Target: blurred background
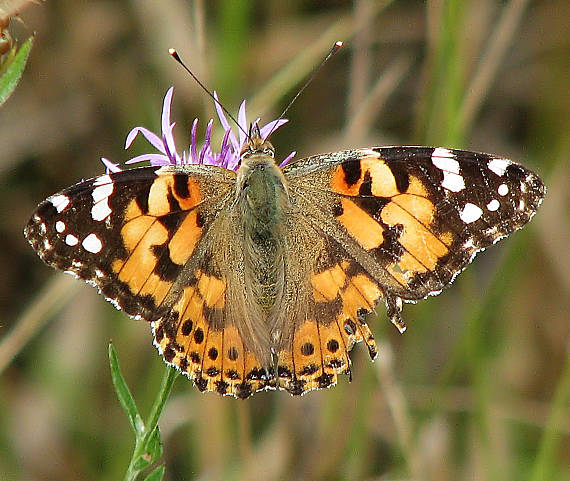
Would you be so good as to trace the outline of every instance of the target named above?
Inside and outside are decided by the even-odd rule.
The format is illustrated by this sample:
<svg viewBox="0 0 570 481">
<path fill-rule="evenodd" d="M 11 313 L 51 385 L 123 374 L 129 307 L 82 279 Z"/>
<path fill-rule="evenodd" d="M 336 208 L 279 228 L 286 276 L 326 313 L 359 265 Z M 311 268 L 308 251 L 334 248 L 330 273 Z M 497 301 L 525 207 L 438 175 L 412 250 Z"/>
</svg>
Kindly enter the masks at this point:
<svg viewBox="0 0 570 481">
<path fill-rule="evenodd" d="M 404 480 L 570 480 L 569 360 L 568 353 L 570 276 L 568 194 L 570 139 L 570 4 L 567 0 L 297 1 L 286 2 L 145 0 L 113 1 L 50 0 L 27 9 L 9 27 L 19 45 L 35 32 L 35 44 L 21 83 L 0 112 L 0 270 L 0 480 L 121 480 L 133 449 L 133 435 L 112 387 L 107 356 L 108 342 L 113 340 L 126 380 L 143 415 L 148 413 L 166 367 L 153 347 L 149 325 L 129 319 L 100 298 L 94 289 L 45 267 L 26 242 L 21 231 L 38 202 L 75 182 L 102 173 L 101 155 L 120 163 L 152 148 L 140 138 L 129 152 L 122 150 L 127 132 L 139 124 L 159 133 L 162 99 L 167 89 L 174 84 L 173 116 L 178 149 L 187 148 L 192 119 L 201 118 L 201 133 L 214 112 L 212 102 L 166 53 L 173 46 L 204 83 L 216 91 L 232 113 L 246 97 L 250 118 L 274 119 L 337 39 L 346 45 L 324 68 L 287 114 L 290 122 L 271 138 L 281 159 L 295 149 L 298 157 L 357 146 L 427 144 L 490 152 L 516 159 L 540 174 L 549 188 L 546 200 L 531 225 L 484 253 L 440 296 L 403 308 L 409 330 L 402 336 L 387 322 L 383 305 L 369 323 L 379 343 L 379 358 L 373 364 L 360 344 L 353 351 L 353 382 L 343 377 L 335 388 L 294 398 L 283 392 L 259 393 L 245 402 L 198 392 L 186 378 L 178 378 L 161 420 L 167 480 L 195 479 Z"/>
</svg>

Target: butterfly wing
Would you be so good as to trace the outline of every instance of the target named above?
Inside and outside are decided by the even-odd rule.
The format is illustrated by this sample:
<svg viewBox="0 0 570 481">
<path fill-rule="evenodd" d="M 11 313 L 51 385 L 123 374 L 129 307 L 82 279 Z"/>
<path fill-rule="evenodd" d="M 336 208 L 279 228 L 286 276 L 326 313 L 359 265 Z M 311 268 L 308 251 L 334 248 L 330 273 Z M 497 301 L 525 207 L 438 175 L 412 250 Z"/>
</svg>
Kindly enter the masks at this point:
<svg viewBox="0 0 570 481">
<path fill-rule="evenodd" d="M 381 147 L 340 152 L 308 158 L 287 166 L 284 173 L 289 183 L 289 193 L 293 207 L 289 227 L 291 256 L 300 259 L 287 276 L 307 279 L 301 288 L 290 282 L 284 297 L 298 296 L 296 311 L 277 317 L 275 330 L 281 334 L 280 385 L 287 390 L 298 393 L 333 384 L 338 373 L 349 371 L 350 363 L 347 353 L 354 343 L 363 340 L 367 345 L 372 358 L 376 355 L 375 341 L 363 318 L 381 298 L 387 303 L 389 319 L 401 330 L 406 329 L 400 314 L 403 301 L 413 301 L 437 294 L 470 262 L 476 253 L 526 224 L 535 213 L 545 194 L 544 185 L 534 173 L 506 159 L 466 151 L 420 147 Z"/>
<path fill-rule="evenodd" d="M 261 362 L 251 346 L 261 346 L 255 352 L 269 352 L 268 341 L 259 330 L 252 332 L 260 323 L 260 316 L 245 300 L 246 280 L 241 269 L 243 252 L 238 240 L 233 204 L 236 174 L 232 171 L 211 166 L 187 165 L 133 169 L 106 175 L 82 182 L 51 197 L 39 205 L 25 229 L 25 234 L 31 245 L 47 264 L 80 278 L 97 287 L 105 297 L 128 314 L 151 322 L 156 345 L 167 363 L 175 366 L 191 378 L 199 389 L 244 397 L 275 384 L 267 369 L 268 361 Z"/>
<path fill-rule="evenodd" d="M 350 373 L 349 351 L 356 342 L 365 341 L 372 358 L 376 355 L 376 343 L 363 317 L 383 298 L 390 318 L 402 331 L 405 327 L 400 317 L 402 300 L 413 301 L 438 292 L 482 249 L 529 222 L 545 194 L 544 186 L 535 174 L 505 159 L 463 151 L 409 147 L 396 147 L 347 151 L 304 159 L 284 169 L 290 203 L 282 216 L 279 294 L 270 310 L 263 312 L 243 266 L 247 264 L 239 209 L 234 209 L 236 173 L 210 166 L 175 166 L 142 168 L 101 176 L 62 191 L 41 203 L 25 229 L 26 238 L 46 263 L 86 280 L 129 315 L 151 321 L 156 343 L 165 360 L 192 378 L 199 389 L 245 398 L 258 390 L 279 387 L 295 395 L 334 384 L 339 373 Z M 277 376 L 271 364 L 277 358 Z"/>
</svg>

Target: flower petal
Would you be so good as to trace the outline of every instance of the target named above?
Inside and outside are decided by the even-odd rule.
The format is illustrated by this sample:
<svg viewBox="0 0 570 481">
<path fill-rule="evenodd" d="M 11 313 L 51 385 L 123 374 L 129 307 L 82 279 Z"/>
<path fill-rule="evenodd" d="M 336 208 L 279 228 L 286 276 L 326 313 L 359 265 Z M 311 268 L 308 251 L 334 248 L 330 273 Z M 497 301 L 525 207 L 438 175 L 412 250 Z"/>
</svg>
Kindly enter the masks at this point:
<svg viewBox="0 0 570 481">
<path fill-rule="evenodd" d="M 163 105 L 161 120 L 161 128 L 163 133 L 167 131 L 172 123 L 170 121 L 171 105 L 173 93 L 173 87 L 170 87 L 167 92 L 164 98 Z"/>
<path fill-rule="evenodd" d="M 239 151 L 244 144 L 246 140 L 247 136 L 246 132 L 248 131 L 247 119 L 246 114 L 246 102 L 247 101 L 243 100 L 239 108 L 238 113 L 238 124 L 239 146 Z"/>
<path fill-rule="evenodd" d="M 270 122 L 264 126 L 260 129 L 260 133 L 263 140 L 266 140 L 268 136 L 274 132 L 281 126 L 288 122 L 288 120 L 286 119 L 279 119 Z"/>
<path fill-rule="evenodd" d="M 213 95 L 215 99 L 215 106 L 217 114 L 221 124 L 224 131 L 230 130 L 230 140 L 235 150 L 239 152 L 240 150 L 240 145 L 237 140 L 232 130 L 219 101 L 216 91 L 214 90 Z"/>
<path fill-rule="evenodd" d="M 105 166 L 106 168 L 106 173 L 110 173 L 119 172 L 122 170 L 119 166 L 119 164 L 116 164 L 107 159 L 103 157 L 100 159 Z"/>
<path fill-rule="evenodd" d="M 128 133 L 125 145 L 125 149 L 129 148 L 139 132 L 145 137 L 147 141 L 153 145 L 156 149 L 164 153 L 165 153 L 164 145 L 162 139 L 158 136 L 149 130 L 143 127 L 135 127 Z"/>
<path fill-rule="evenodd" d="M 296 154 L 296 151 L 293 151 L 283 160 L 279 166 L 281 168 L 282 168 L 287 165 Z"/>
<path fill-rule="evenodd" d="M 190 156 L 191 163 L 198 163 L 197 148 L 197 132 L 198 120 L 199 119 L 195 118 L 192 125 L 191 130 L 191 139 L 189 152 Z"/>
<path fill-rule="evenodd" d="M 142 154 L 135 157 L 126 161 L 125 164 L 130 164 L 148 161 L 153 165 L 167 165 L 171 163 L 170 158 L 163 154 L 158 154 L 148 153 L 146 154 Z"/>
</svg>

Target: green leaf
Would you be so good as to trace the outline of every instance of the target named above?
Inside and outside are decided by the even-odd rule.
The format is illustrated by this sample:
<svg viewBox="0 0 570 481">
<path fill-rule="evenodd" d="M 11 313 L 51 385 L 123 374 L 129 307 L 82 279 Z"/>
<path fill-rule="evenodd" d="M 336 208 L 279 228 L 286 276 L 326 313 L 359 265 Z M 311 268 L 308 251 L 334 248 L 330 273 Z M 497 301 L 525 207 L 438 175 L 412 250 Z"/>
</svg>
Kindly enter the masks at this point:
<svg viewBox="0 0 570 481">
<path fill-rule="evenodd" d="M 165 471 L 165 467 L 166 466 L 163 465 L 159 466 L 154 470 L 146 477 L 145 476 L 144 481 L 160 481 L 163 479 Z"/>
<path fill-rule="evenodd" d="M 119 399 L 120 403 L 127 414 L 128 418 L 137 438 L 143 437 L 145 431 L 145 427 L 137 408 L 133 397 L 121 373 L 117 354 L 111 342 L 109 344 L 109 357 L 112 379 L 117 396 Z"/>
<path fill-rule="evenodd" d="M 145 443 L 144 448 L 145 452 L 149 454 L 153 461 L 158 460 L 162 455 L 163 450 L 159 427 L 157 425 L 152 433 L 148 438 L 148 439 Z"/>
<path fill-rule="evenodd" d="M 18 51 L 16 46 L 8 56 L 2 66 L 0 66 L 0 107 L 8 99 L 15 89 L 22 75 L 27 62 L 28 57 L 33 44 L 34 37 L 30 37 L 20 48 Z"/>
</svg>

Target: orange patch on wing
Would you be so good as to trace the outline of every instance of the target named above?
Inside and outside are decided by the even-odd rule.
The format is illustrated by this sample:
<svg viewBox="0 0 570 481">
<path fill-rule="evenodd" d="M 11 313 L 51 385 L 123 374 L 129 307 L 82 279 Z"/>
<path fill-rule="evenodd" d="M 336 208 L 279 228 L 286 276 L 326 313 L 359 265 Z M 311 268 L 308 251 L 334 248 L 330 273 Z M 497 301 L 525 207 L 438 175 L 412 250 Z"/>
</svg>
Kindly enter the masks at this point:
<svg viewBox="0 0 570 481">
<path fill-rule="evenodd" d="M 169 245 L 170 257 L 173 262 L 179 265 L 184 265 L 188 260 L 192 254 L 198 242 L 202 235 L 202 230 L 198 225 L 197 219 L 198 211 L 194 210 L 187 215 L 172 237 L 168 245 Z"/>
<path fill-rule="evenodd" d="M 216 388 L 215 381 L 222 381 L 222 361 L 223 357 L 222 348 L 222 330 L 216 330 L 210 329 L 208 335 L 204 353 L 204 358 L 202 368 L 202 377 L 208 381 L 207 390 L 215 390 Z"/>
<path fill-rule="evenodd" d="M 371 305 L 363 296 L 352 282 L 350 282 L 342 294 L 342 304 L 343 312 L 346 317 L 355 318 L 357 313 L 360 308 L 365 308 L 369 310 L 372 308 Z"/>
<path fill-rule="evenodd" d="M 128 284 L 133 292 L 139 292 L 150 275 L 156 266 L 157 260 L 153 252 L 152 247 L 166 242 L 168 232 L 166 228 L 157 222 L 147 222 L 146 219 L 155 220 L 148 217 L 140 217 L 130 222 L 122 228 L 121 234 L 127 249 L 131 251 L 129 256 L 120 269 L 118 276 L 120 280 Z"/>
<path fill-rule="evenodd" d="M 180 318 L 184 318 L 192 320 L 195 323 L 202 315 L 204 303 L 196 288 L 189 286 L 184 289 L 180 298 L 172 309 L 180 313 Z"/>
<path fill-rule="evenodd" d="M 343 302 L 343 306 L 345 313 L 351 317 L 355 316 L 360 308 L 366 308 L 367 310 L 371 310 L 375 307 L 376 301 L 381 297 L 382 292 L 376 283 L 372 281 L 369 277 L 362 273 L 361 273 L 354 276 L 350 279 L 349 284 L 342 296 Z"/>
<path fill-rule="evenodd" d="M 113 272 L 118 273 L 124 264 L 126 262 L 122 259 L 116 258 L 112 263 L 112 268 Z"/>
<path fill-rule="evenodd" d="M 139 292 L 139 295 L 150 295 L 155 299 L 155 304 L 158 305 L 162 302 L 168 293 L 172 284 L 168 282 L 163 281 L 156 273 L 152 273 L 147 280 Z"/>
<path fill-rule="evenodd" d="M 363 178 L 362 174 L 356 183 L 350 185 L 346 182 L 345 173 L 344 169 L 340 165 L 336 167 L 332 175 L 331 182 L 331 188 L 334 192 L 345 195 L 355 196 L 359 194 L 359 190 L 362 183 Z"/>
<path fill-rule="evenodd" d="M 125 211 L 124 220 L 125 224 L 133 219 L 134 219 L 143 215 L 143 214 L 136 200 L 132 200 L 128 205 Z"/>
<path fill-rule="evenodd" d="M 171 212 L 171 208 L 168 195 L 172 195 L 177 201 L 182 210 L 188 210 L 196 206 L 202 200 L 202 196 L 198 185 L 195 180 L 188 178 L 187 183 L 188 196 L 184 197 L 178 194 L 175 188 L 175 175 L 161 175 L 156 178 L 151 187 L 148 198 L 148 213 L 153 216 L 160 216 L 165 215 Z"/>
<path fill-rule="evenodd" d="M 350 363 L 347 351 L 346 351 L 343 339 L 337 324 L 333 322 L 326 326 L 322 324 L 319 325 L 319 330 L 321 342 L 321 349 L 323 360 L 324 369 L 327 374 L 335 374 L 344 372 L 349 367 Z"/>
<path fill-rule="evenodd" d="M 378 284 L 371 280 L 370 278 L 363 274 L 359 274 L 351 279 L 351 282 L 355 284 L 361 293 L 373 307 L 377 301 L 383 294 Z"/>
<path fill-rule="evenodd" d="M 317 322 L 310 320 L 303 323 L 295 333 L 293 343 L 293 356 L 295 367 L 295 372 L 298 378 L 307 381 L 306 388 L 310 390 L 318 387 L 318 383 L 314 379 L 322 374 L 322 366 L 320 340 Z"/>
<path fill-rule="evenodd" d="M 223 330 L 223 349 L 222 353 L 224 376 L 224 380 L 231 385 L 234 385 L 242 381 L 243 377 L 244 363 L 244 348 L 242 340 L 236 327 L 231 325 Z"/>
<path fill-rule="evenodd" d="M 384 228 L 368 214 L 349 199 L 341 199 L 343 213 L 337 218 L 346 229 L 364 249 L 368 250 L 379 247 L 383 243 L 384 237 Z"/>
<path fill-rule="evenodd" d="M 428 269 L 433 269 L 440 258 L 448 253 L 448 248 L 445 243 L 428 229 L 432 221 L 434 212 L 434 206 L 427 198 L 410 195 L 400 195 L 382 209 L 381 216 L 383 221 L 391 225 L 403 224 L 403 233 L 398 240 L 407 251 L 396 264 L 401 271 L 411 271 L 424 272 Z M 446 240 L 452 238 L 449 234 L 442 237 Z"/>
<path fill-rule="evenodd" d="M 173 180 L 172 176 L 159 176 L 154 181 L 151 186 L 148 197 L 148 214 L 155 217 L 162 216 L 170 212 L 171 208 L 168 198 L 169 191 L 171 190 Z"/>
<path fill-rule="evenodd" d="M 427 197 L 428 193 L 420 179 L 414 176 L 410 176 L 408 189 L 406 191 L 407 194 L 411 194 L 423 197 Z"/>
<path fill-rule="evenodd" d="M 130 253 L 137 247 L 156 220 L 155 218 L 148 216 L 139 216 L 131 220 L 124 225 L 121 230 L 121 237 L 126 248 Z M 163 226 L 164 233 L 168 233 Z"/>
<path fill-rule="evenodd" d="M 316 302 L 327 302 L 335 299 L 338 295 L 345 283 L 346 275 L 344 271 L 349 262 L 343 261 L 342 264 L 338 264 L 317 274 L 313 274 L 310 281 L 313 287 L 313 295 Z"/>
<path fill-rule="evenodd" d="M 371 189 L 373 195 L 384 197 L 391 197 L 400 193 L 397 188 L 396 181 L 389 166 L 378 156 L 373 154 L 360 160 L 361 175 L 354 183 L 350 184 L 346 183 L 346 174 L 342 166 L 338 166 L 334 171 L 331 178 L 331 187 L 334 192 L 345 195 L 354 196 L 359 195 L 359 191 L 366 174 L 369 174 L 372 182 Z"/>
<path fill-rule="evenodd" d="M 187 182 L 188 193 L 189 193 L 188 197 L 184 197 L 177 195 L 173 189 L 173 193 L 177 200 L 182 210 L 188 210 L 194 207 L 199 204 L 202 200 L 202 195 L 198 183 L 194 180 L 188 177 Z"/>
<path fill-rule="evenodd" d="M 207 306 L 211 308 L 212 307 L 223 308 L 225 304 L 226 281 L 213 276 L 209 276 L 198 270 L 198 289 Z"/>
<path fill-rule="evenodd" d="M 389 166 L 382 160 L 378 158 L 368 158 L 363 161 L 363 170 L 366 169 L 370 174 L 372 184 L 371 189 L 373 196 L 386 197 L 391 197 L 400 193 L 397 188 L 396 180 Z"/>
</svg>

